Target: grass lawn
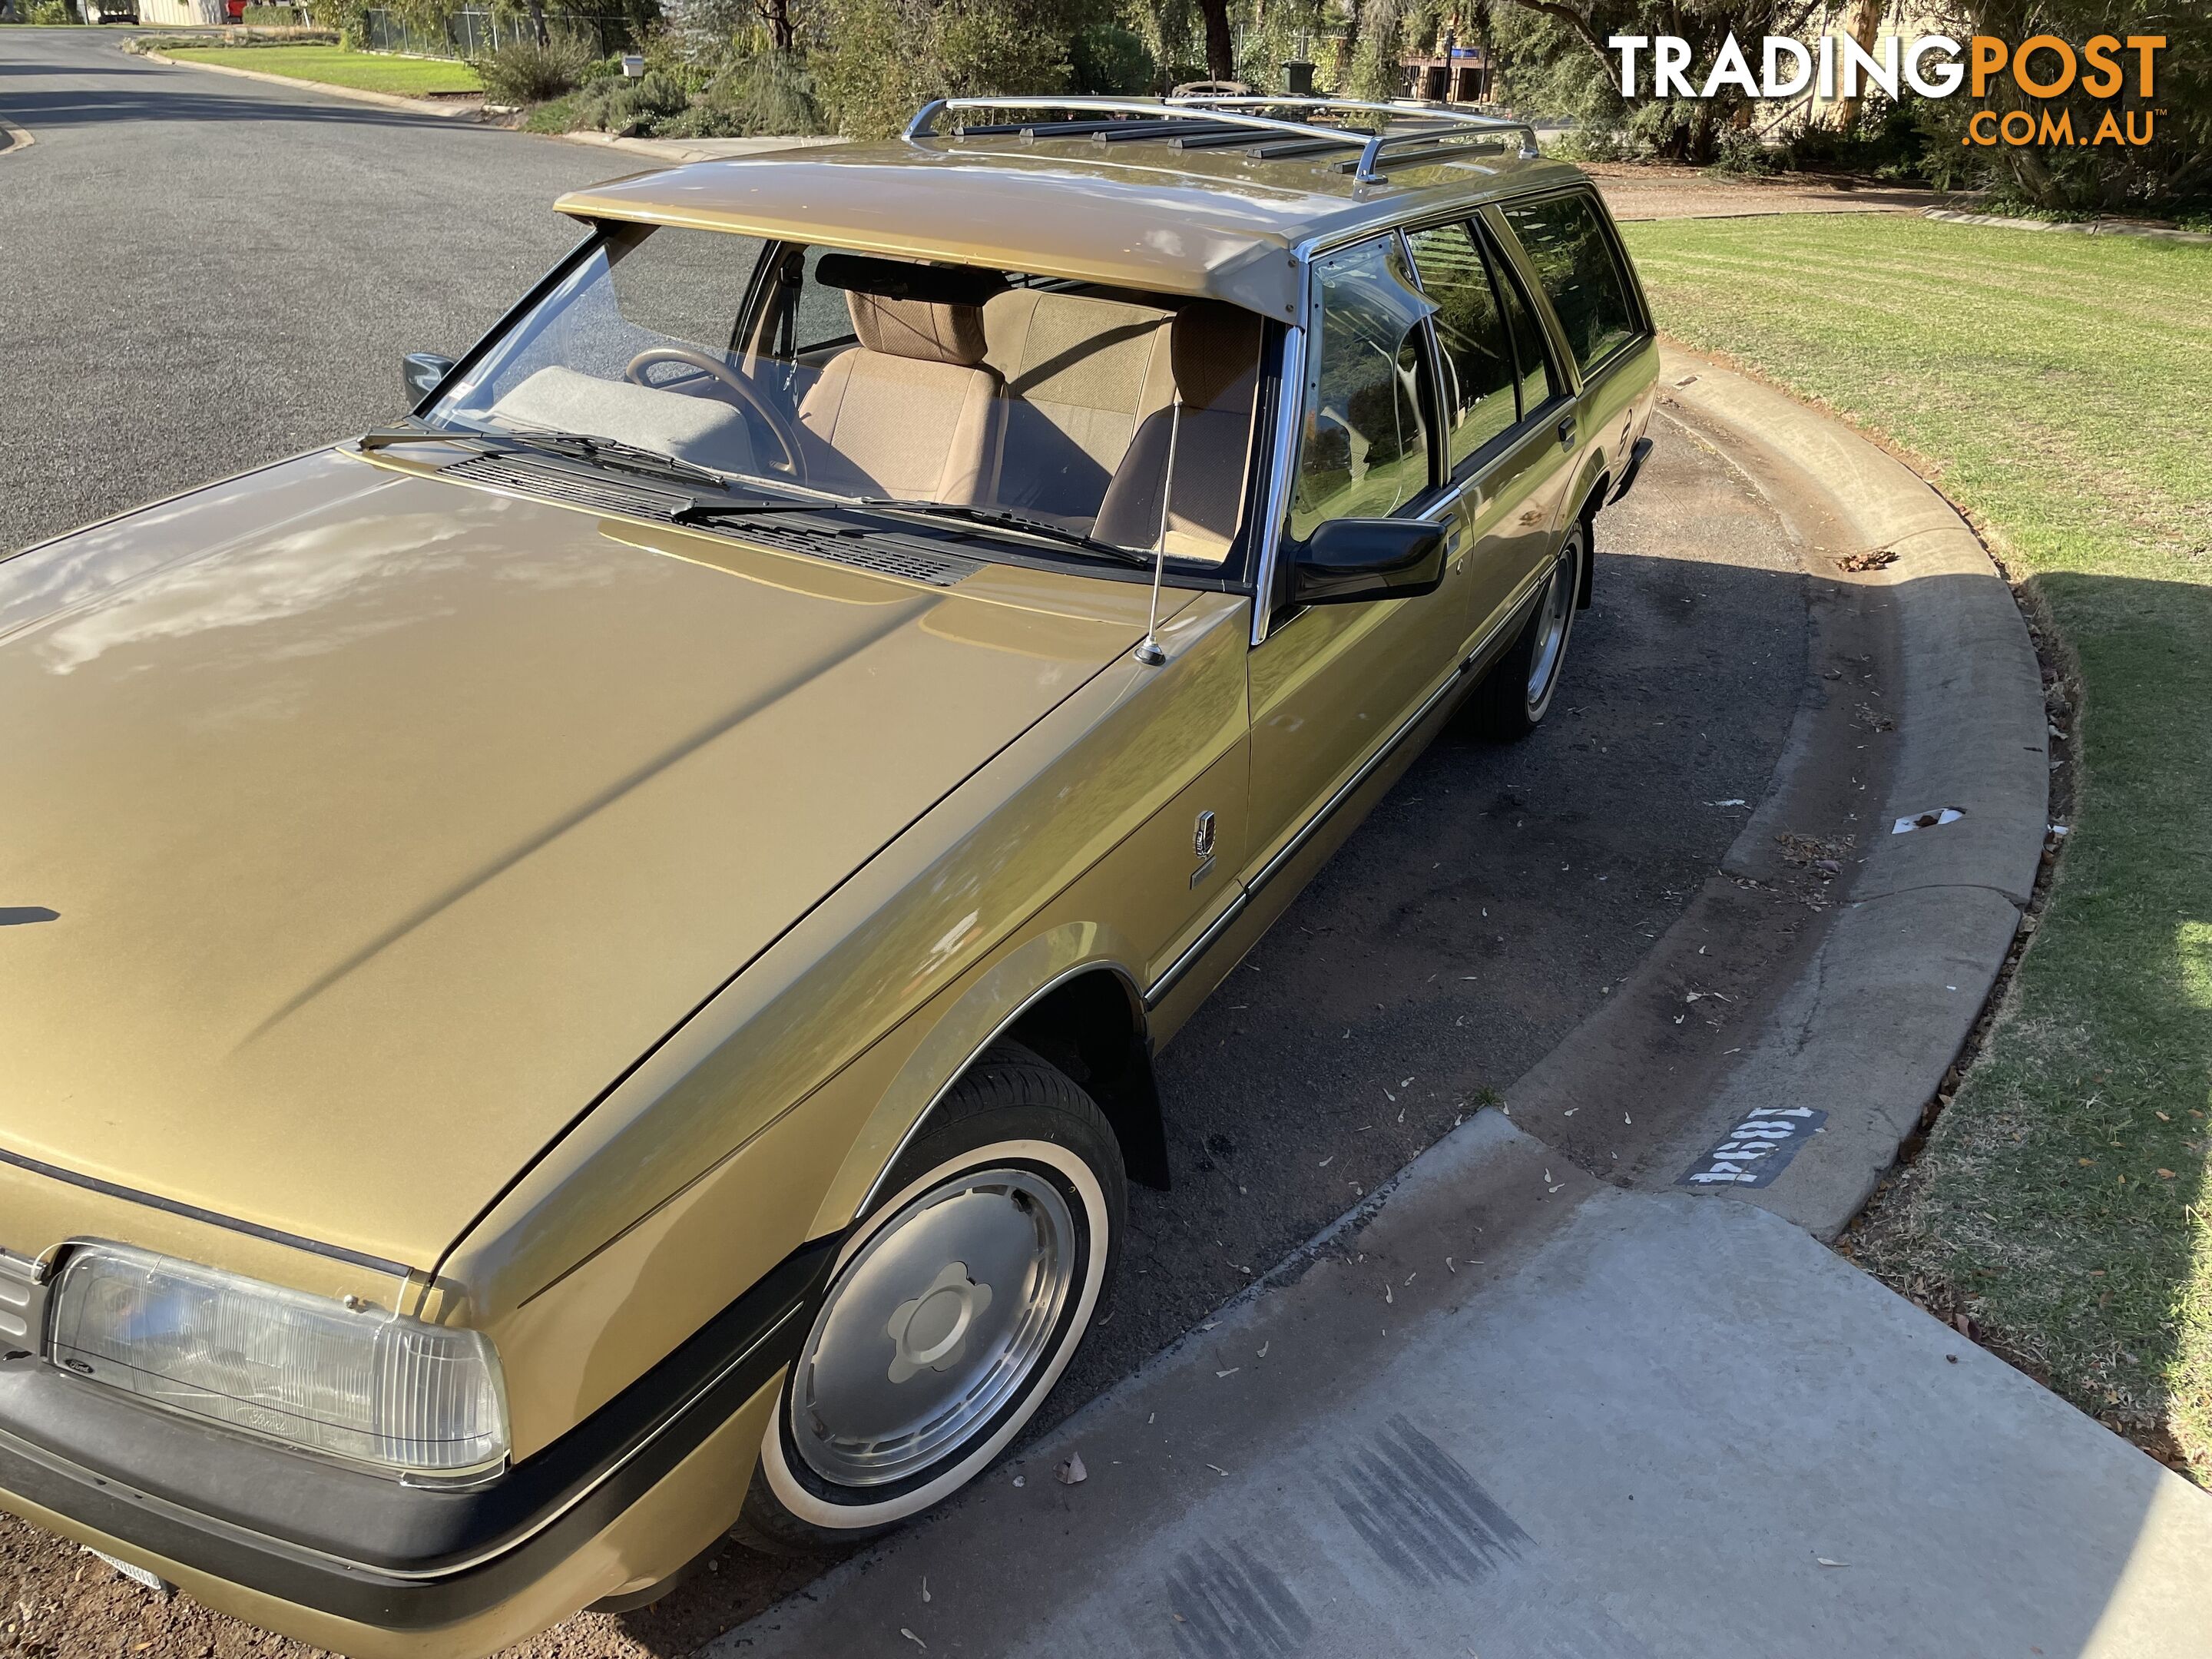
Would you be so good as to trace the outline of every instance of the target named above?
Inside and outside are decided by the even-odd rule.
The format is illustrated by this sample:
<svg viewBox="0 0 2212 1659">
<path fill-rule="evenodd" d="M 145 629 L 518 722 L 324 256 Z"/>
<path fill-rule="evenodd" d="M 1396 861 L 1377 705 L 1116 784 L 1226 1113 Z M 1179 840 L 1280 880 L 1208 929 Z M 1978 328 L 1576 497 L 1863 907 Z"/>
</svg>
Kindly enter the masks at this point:
<svg viewBox="0 0 2212 1659">
<path fill-rule="evenodd" d="M 212 64 L 364 90 L 412 96 L 480 91 L 481 84 L 471 68 L 461 62 L 350 52 L 335 45 L 307 45 L 240 47 L 216 46 L 165 47 L 162 55 L 184 62 Z"/>
<path fill-rule="evenodd" d="M 1628 225 L 1626 231 L 1665 330 L 1820 399 L 1921 458 L 1941 489 L 1969 514 L 2073 659 L 2075 819 L 2048 906 L 1982 1053 L 1912 1165 L 1858 1232 L 1858 1255 L 1893 1284 L 1976 1317 L 1987 1338 L 2087 1410 L 2154 1441 L 2168 1434 L 2203 1482 L 2212 1478 L 2212 247 L 1956 226 L 1886 216 L 1806 216 Z"/>
</svg>

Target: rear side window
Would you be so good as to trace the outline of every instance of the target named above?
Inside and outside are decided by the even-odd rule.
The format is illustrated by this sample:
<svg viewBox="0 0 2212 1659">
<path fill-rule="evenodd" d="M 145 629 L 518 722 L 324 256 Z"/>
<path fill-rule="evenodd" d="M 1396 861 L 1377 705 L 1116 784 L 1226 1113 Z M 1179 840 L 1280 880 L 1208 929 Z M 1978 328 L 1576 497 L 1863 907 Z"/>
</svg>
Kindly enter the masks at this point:
<svg viewBox="0 0 2212 1659">
<path fill-rule="evenodd" d="M 1591 199 L 1580 194 L 1531 202 L 1505 204 L 1503 213 L 1528 256 L 1577 359 L 1586 374 L 1642 331 L 1625 271 Z"/>
<path fill-rule="evenodd" d="M 1520 412 L 1525 419 L 1551 398 L 1565 392 L 1540 325 L 1530 308 L 1517 277 L 1499 261 L 1493 264 L 1517 362 Z M 1494 243 L 1492 258 L 1498 260 Z"/>
<path fill-rule="evenodd" d="M 1301 453 L 1291 514 L 1291 534 L 1304 539 L 1322 523 L 1340 517 L 1386 517 L 1429 487 L 1429 433 L 1424 415 L 1426 362 L 1419 326 L 1430 306 L 1412 285 L 1392 234 L 1318 261 L 1318 343 L 1306 395 Z"/>
<path fill-rule="evenodd" d="M 1511 341 L 1489 271 L 1466 223 L 1456 223 L 1412 232 L 1407 238 L 1425 295 L 1436 307 L 1434 320 L 1444 372 L 1443 402 L 1450 464 L 1455 467 L 1516 423 L 1516 368 Z"/>
</svg>

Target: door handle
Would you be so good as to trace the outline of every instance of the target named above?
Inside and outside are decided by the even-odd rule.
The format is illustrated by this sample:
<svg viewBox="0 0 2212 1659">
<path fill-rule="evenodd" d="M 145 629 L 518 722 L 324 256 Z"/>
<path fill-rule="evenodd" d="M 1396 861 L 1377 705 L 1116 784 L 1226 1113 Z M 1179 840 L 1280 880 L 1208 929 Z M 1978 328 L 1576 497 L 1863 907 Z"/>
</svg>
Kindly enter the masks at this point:
<svg viewBox="0 0 2212 1659">
<path fill-rule="evenodd" d="M 1571 447 L 1576 440 L 1577 429 L 1577 417 L 1570 414 L 1559 421 L 1557 428 L 1557 434 L 1559 444 L 1563 447 Z"/>
</svg>

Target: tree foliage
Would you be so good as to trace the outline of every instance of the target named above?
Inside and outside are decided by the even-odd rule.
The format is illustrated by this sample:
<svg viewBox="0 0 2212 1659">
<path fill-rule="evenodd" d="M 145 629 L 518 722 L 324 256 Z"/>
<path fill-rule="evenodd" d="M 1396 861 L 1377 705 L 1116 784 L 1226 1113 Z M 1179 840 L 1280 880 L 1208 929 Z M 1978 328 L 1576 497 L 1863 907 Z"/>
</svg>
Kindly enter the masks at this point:
<svg viewBox="0 0 2212 1659">
<path fill-rule="evenodd" d="M 1989 35 L 2014 45 L 2041 33 L 2078 46 L 2096 35 L 2165 37 L 2156 97 L 2137 98 L 2132 76 L 2119 100 L 2094 99 L 2078 87 L 2051 101 L 2027 98 L 2008 75 L 1999 76 L 1979 101 L 1967 89 L 1945 100 L 1869 98 L 1834 106 L 1835 140 L 1807 134 L 1798 150 L 1875 154 L 1893 152 L 1908 127 L 1921 134 L 1913 170 L 1947 185 L 1996 185 L 2002 194 L 2048 207 L 2117 209 L 2198 203 L 2212 190 L 2212 7 L 2199 0 L 1937 0 L 1931 20 L 1955 40 Z M 1494 0 L 1490 30 L 1507 100 L 1522 112 L 1571 117 L 1596 142 L 1626 152 L 1704 165 L 1736 147 L 1758 148 L 1754 134 L 1784 112 L 1730 88 L 1708 100 L 1656 100 L 1644 76 L 1637 98 L 1620 94 L 1618 59 L 1604 45 L 1615 33 L 1681 35 L 1693 48 L 1690 81 L 1698 85 L 1730 33 L 1754 56 L 1760 36 L 1800 33 L 1824 15 L 1804 0 Z M 1984 145 L 1968 143 L 1967 123 L 1978 110 L 2069 112 L 2081 140 L 2094 136 L 2107 107 L 2141 112 L 2160 108 L 2156 140 L 2148 146 L 2073 144 Z M 1860 0 L 1830 20 L 1835 28 L 1869 40 L 1884 16 L 1883 0 Z M 1370 10 L 1403 0 L 1364 0 Z"/>
</svg>

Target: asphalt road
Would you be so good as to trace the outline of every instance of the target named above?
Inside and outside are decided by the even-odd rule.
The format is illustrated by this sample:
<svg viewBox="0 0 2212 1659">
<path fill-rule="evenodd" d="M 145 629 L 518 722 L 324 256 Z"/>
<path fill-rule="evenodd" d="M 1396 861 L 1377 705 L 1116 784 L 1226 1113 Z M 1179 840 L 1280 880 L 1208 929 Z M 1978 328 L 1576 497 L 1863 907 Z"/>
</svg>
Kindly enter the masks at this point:
<svg viewBox="0 0 2212 1659">
<path fill-rule="evenodd" d="M 1054 1420 L 1139 1364 L 1392 1175 L 1476 1105 L 1498 1097 L 1602 1004 L 1710 877 L 1740 828 L 1769 781 L 1808 676 L 1807 551 L 1723 459 L 1666 422 L 1637 495 L 1601 520 L 1596 604 L 1577 621 L 1566 681 L 1548 725 L 1512 750 L 1448 737 L 1429 750 L 1162 1060 L 1176 1189 L 1134 1193 L 1121 1298 L 1048 1407 Z M 571 240 L 546 204 L 559 191 L 623 169 L 605 152 L 423 118 L 124 57 L 112 34 L 0 29 L 0 116 L 33 132 L 37 144 L 0 160 L 0 548 L 9 548 L 232 471 L 361 429 L 395 411 L 401 352 L 460 348 Z M 655 1607 L 616 1620 L 591 1617 L 532 1649 L 569 1655 L 684 1651 L 793 1582 L 735 1556 Z M 45 1595 L 75 1563 L 0 1529 L 0 1580 Z M 1595 1140 L 1577 1154 L 1601 1175 L 1613 1155 Z"/>
<path fill-rule="evenodd" d="M 489 325 L 580 234 L 550 204 L 562 192 L 625 170 L 610 154 L 126 56 L 120 30 L 0 28 L 0 116 L 33 134 L 34 145 L 0 157 L 0 542 L 3 550 L 360 429 L 401 410 L 399 356 L 411 349 L 457 351 Z"/>
</svg>

